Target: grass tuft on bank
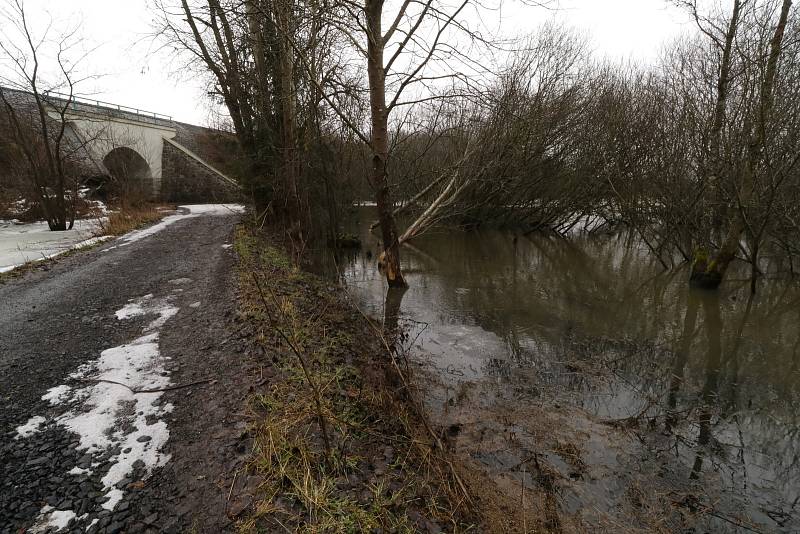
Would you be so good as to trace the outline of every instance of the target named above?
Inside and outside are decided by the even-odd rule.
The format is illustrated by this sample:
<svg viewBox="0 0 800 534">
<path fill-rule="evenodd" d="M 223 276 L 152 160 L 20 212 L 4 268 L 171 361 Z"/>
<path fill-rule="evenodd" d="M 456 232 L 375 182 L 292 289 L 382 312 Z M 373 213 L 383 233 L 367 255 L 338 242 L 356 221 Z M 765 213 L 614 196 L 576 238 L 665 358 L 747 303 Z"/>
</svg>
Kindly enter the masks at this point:
<svg viewBox="0 0 800 534">
<path fill-rule="evenodd" d="M 474 530 L 465 496 L 442 454 L 407 401 L 385 351 L 367 322 L 335 286 L 294 266 L 277 241 L 241 225 L 237 230 L 235 246 L 240 259 L 239 274 L 241 315 L 251 324 L 270 375 L 252 396 L 249 405 L 254 446 L 248 470 L 262 479 L 253 513 L 237 522 L 240 533 L 271 532 L 462 532 Z"/>
</svg>

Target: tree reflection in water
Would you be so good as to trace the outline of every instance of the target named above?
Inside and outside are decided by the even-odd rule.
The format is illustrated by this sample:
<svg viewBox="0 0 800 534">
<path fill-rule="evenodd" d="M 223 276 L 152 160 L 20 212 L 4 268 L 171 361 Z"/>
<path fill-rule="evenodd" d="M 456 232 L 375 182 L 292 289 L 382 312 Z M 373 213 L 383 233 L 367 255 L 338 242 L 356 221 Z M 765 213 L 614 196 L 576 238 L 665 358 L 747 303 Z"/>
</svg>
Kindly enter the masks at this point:
<svg viewBox="0 0 800 534">
<path fill-rule="evenodd" d="M 404 256 L 410 289 L 402 294 L 387 292 L 373 261 L 360 254 L 342 266 L 345 281 L 375 316 L 383 316 L 386 332 L 397 331 L 400 316 L 431 325 L 418 336 L 416 353 L 426 381 L 422 388 L 440 424 L 464 423 L 459 445 L 498 474 L 538 451 L 558 465 L 556 440 L 570 428 L 579 434 L 586 474 L 576 478 L 564 467 L 565 508 L 583 510 L 593 507 L 615 511 L 629 488 L 636 483 L 680 492 L 700 490 L 727 512 L 766 530 L 800 531 L 796 507 L 800 501 L 800 288 L 796 282 L 774 275 L 782 266 L 763 266 L 773 276 L 762 283 L 756 296 L 750 298 L 746 268 L 732 276 L 719 293 L 686 292 L 686 271 L 665 272 L 631 236 L 577 236 L 569 240 L 486 231 L 440 231 L 421 237 Z M 535 427 L 533 413 L 551 414 L 556 422 L 543 434 Z M 362 227 L 362 240 L 370 246 L 370 234 Z M 622 432 L 609 436 L 609 427 Z M 508 444 L 500 437 L 513 434 Z"/>
</svg>

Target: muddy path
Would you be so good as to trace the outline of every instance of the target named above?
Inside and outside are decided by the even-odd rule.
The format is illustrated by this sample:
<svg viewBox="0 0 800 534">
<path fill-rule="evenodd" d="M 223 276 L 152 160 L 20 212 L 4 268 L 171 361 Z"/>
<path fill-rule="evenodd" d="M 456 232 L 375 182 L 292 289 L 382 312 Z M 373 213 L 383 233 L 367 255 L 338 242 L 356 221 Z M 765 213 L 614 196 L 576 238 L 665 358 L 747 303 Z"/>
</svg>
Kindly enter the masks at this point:
<svg viewBox="0 0 800 534">
<path fill-rule="evenodd" d="M 254 370 L 235 320 L 234 254 L 229 245 L 240 214 L 226 209 L 192 208 L 138 234 L 135 239 L 117 239 L 89 252 L 63 259 L 46 271 L 38 271 L 0 286 L 0 532 L 181 532 L 192 528 L 199 532 L 221 532 L 230 528 L 236 516 L 247 505 L 248 477 L 236 477 L 248 449 L 242 405 Z"/>
</svg>

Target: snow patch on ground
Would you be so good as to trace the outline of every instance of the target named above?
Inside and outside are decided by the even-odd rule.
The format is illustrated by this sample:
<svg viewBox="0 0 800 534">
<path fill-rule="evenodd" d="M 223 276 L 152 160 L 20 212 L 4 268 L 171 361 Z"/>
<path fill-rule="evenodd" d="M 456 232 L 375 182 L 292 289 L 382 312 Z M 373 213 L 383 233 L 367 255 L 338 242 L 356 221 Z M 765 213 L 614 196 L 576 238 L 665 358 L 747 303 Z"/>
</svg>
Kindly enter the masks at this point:
<svg viewBox="0 0 800 534">
<path fill-rule="evenodd" d="M 104 242 L 113 238 L 115 236 L 109 235 L 99 236 L 84 240 L 71 247 L 70 251 L 71 250 L 75 250 L 95 245 L 96 244 Z"/>
<path fill-rule="evenodd" d="M 133 317 L 141 316 L 147 313 L 145 309 L 146 304 L 153 299 L 153 294 L 149 294 L 134 300 L 129 301 L 123 308 L 115 312 L 116 318 L 119 320 L 124 320 Z"/>
<path fill-rule="evenodd" d="M 109 211 L 105 203 L 100 200 L 94 200 L 88 198 L 92 192 L 90 188 L 86 187 L 83 187 L 78 190 L 79 197 L 85 201 L 88 204 L 95 210 L 100 213 L 108 215 Z"/>
<path fill-rule="evenodd" d="M 159 315 L 145 328 L 145 332 L 159 329 L 172 317 L 178 312 L 178 308 L 173 306 L 165 299 L 154 299 L 152 294 L 148 294 L 127 304 L 115 313 L 118 320 L 122 320 L 134 317 L 146 315 Z"/>
<path fill-rule="evenodd" d="M 165 216 L 161 221 L 149 227 L 131 232 L 120 237 L 118 241 L 120 243 L 107 249 L 107 251 L 115 248 L 127 246 L 140 240 L 155 234 L 163 230 L 172 224 L 181 220 L 191 217 L 191 215 L 181 214 Z"/>
<path fill-rule="evenodd" d="M 228 243 L 222 245 L 223 250 L 224 249 L 230 249 L 232 246 L 232 244 L 226 244 Z"/>
<path fill-rule="evenodd" d="M 48 259 L 68 251 L 85 247 L 110 239 L 111 236 L 91 237 L 101 229 L 101 222 L 96 219 L 75 220 L 74 229 L 61 232 L 54 232 L 49 230 L 47 223 L 41 222 L 8 226 L 0 226 L 0 273 L 7 272 L 26 263 Z"/>
<path fill-rule="evenodd" d="M 42 508 L 36 522 L 29 531 L 31 534 L 36 533 L 43 533 L 51 529 L 58 531 L 64 529 L 72 519 L 76 518 L 76 514 L 72 511 L 66 511 L 54 510 L 51 506 L 47 505 Z"/>
<path fill-rule="evenodd" d="M 48 401 L 52 405 L 57 405 L 63 403 L 69 396 L 71 390 L 70 386 L 66 385 L 60 385 L 49 389 L 47 393 L 40 399 Z"/>
<path fill-rule="evenodd" d="M 24 438 L 29 436 L 38 432 L 40 425 L 46 421 L 45 417 L 38 416 L 34 416 L 28 420 L 28 422 L 23 425 L 17 427 L 16 429 L 18 437 Z"/>
<path fill-rule="evenodd" d="M 19 225 L 17 221 L 0 221 L 0 273 L 8 272 L 26 263 L 52 258 L 67 251 L 93 245 L 112 238 L 112 236 L 93 237 L 102 229 L 103 219 L 77 219 L 72 230 L 60 232 L 49 231 L 46 221 Z M 217 216 L 244 213 L 244 206 L 235 204 L 180 205 L 183 212 L 164 217 L 159 223 L 144 229 L 134 231 L 120 237 L 117 244 L 106 249 L 106 251 L 126 246 L 159 232 L 174 223 L 184 219 L 202 216 Z M 104 214 L 107 210 L 105 206 L 98 202 L 98 207 Z"/>
<path fill-rule="evenodd" d="M 80 475 L 89 474 L 92 472 L 90 469 L 83 469 L 79 467 L 75 466 L 69 472 L 68 470 L 68 474 L 80 476 Z"/>
<path fill-rule="evenodd" d="M 105 350 L 96 364 L 96 374 L 91 378 L 99 382 L 80 391 L 82 404 L 89 410 L 75 413 L 70 411 L 57 419 L 59 423 L 80 436 L 80 448 L 92 453 L 108 448 L 114 443 L 127 442 L 127 437 L 112 430 L 123 420 L 136 426 L 135 433 L 140 424 L 147 426 L 143 415 L 159 416 L 163 411 L 152 403 L 159 394 L 134 394 L 132 390 L 161 388 L 169 385 L 169 379 L 159 373 L 164 372 L 159 360 L 157 334 L 150 334 L 136 339 L 131 343 Z"/>
<path fill-rule="evenodd" d="M 245 206 L 238 204 L 199 204 L 197 205 L 188 205 L 178 206 L 181 208 L 188 209 L 192 215 L 223 215 L 240 214 L 245 212 Z"/>
<path fill-rule="evenodd" d="M 143 335 L 126 344 L 104 350 L 96 361 L 81 366 L 69 377 L 95 383 L 86 387 L 74 389 L 64 385 L 52 388 L 42 397 L 52 404 L 77 403 L 78 407 L 55 418 L 56 423 L 77 434 L 80 440 L 79 448 L 91 454 L 101 453 L 112 448 L 120 451 L 110 459 L 111 465 L 102 480 L 108 500 L 102 506 L 108 510 L 113 510 L 123 497 L 124 491 L 115 486 L 133 472 L 134 464 L 141 461 L 147 473 L 169 461 L 170 456 L 160 453 L 169 438 L 169 431 L 163 417 L 173 409 L 172 404 L 160 404 L 159 400 L 170 381 L 159 348 L 159 329 L 179 311 L 167 298 L 154 298 L 152 293 L 131 301 L 115 313 L 119 321 L 141 316 L 156 316 L 143 330 Z M 21 437 L 35 432 L 39 425 L 46 421 L 44 417 L 37 416 L 17 429 Z M 40 523 L 52 527 L 53 512 L 43 510 Z M 86 471 L 75 468 L 70 474 L 81 474 Z"/>
</svg>

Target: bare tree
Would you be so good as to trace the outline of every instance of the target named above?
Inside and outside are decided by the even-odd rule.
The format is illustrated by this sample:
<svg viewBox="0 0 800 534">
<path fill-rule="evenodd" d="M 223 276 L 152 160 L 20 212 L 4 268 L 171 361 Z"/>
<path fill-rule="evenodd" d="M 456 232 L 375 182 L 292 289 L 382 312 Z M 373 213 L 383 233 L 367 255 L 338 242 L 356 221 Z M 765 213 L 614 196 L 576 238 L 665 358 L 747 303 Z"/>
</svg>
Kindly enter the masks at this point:
<svg viewBox="0 0 800 534">
<path fill-rule="evenodd" d="M 0 38 L 0 50 L 11 69 L 11 74 L 0 78 L 0 85 L 6 85 L 12 89 L 0 87 L 0 99 L 18 159 L 20 174 L 29 185 L 35 201 L 41 208 L 51 230 L 70 230 L 74 223 L 78 176 L 77 154 L 83 150 L 82 142 L 71 136 L 66 116 L 75 93 L 75 86 L 83 80 L 76 75 L 78 67 L 85 54 L 77 54 L 77 27 L 58 35 L 51 35 L 51 24 L 39 36 L 30 25 L 24 0 L 6 0 L 0 9 L 0 19 L 8 29 Z M 55 81 L 45 82 L 43 71 L 48 61 L 54 62 L 55 74 L 48 72 Z M 54 91 L 63 91 L 66 98 L 52 98 L 48 95 Z"/>
<path fill-rule="evenodd" d="M 707 167 L 712 198 L 718 194 L 720 176 L 727 174 L 732 185 L 731 198 L 728 206 L 727 227 L 715 252 L 701 245 L 695 254 L 690 280 L 693 285 L 709 288 L 717 288 L 724 278 L 727 270 L 739 250 L 741 237 L 746 229 L 751 204 L 757 184 L 769 172 L 769 164 L 765 159 L 765 152 L 771 129 L 777 126 L 772 114 L 775 106 L 775 88 L 779 74 L 778 66 L 783 50 L 783 43 L 792 0 L 783 0 L 776 11 L 774 3 L 767 2 L 760 11 L 756 5 L 745 0 L 735 0 L 727 28 L 722 37 L 717 37 L 711 29 L 706 29 L 703 23 L 698 22 L 702 30 L 722 51 L 718 78 L 716 99 L 709 136 L 709 162 L 703 166 Z M 725 125 L 730 87 L 732 52 L 741 24 L 744 9 L 749 11 L 751 23 L 756 27 L 760 15 L 772 29 L 766 49 L 752 58 L 746 56 L 751 52 L 746 47 L 742 49 L 740 76 L 745 84 L 749 81 L 754 82 L 750 88 L 752 97 L 742 115 L 737 138 L 740 148 L 734 149 L 738 156 L 726 170 L 721 163 L 720 150 L 722 130 Z M 700 21 L 695 5 L 689 5 L 696 19 Z M 758 46 L 758 42 L 749 44 Z"/>
<path fill-rule="evenodd" d="M 326 22 L 341 33 L 365 63 L 370 114 L 368 124 L 360 124 L 341 110 L 338 88 L 345 84 L 333 84 L 334 90 L 322 93 L 326 102 L 369 149 L 371 156 L 370 182 L 374 191 L 384 251 L 380 260 L 390 287 L 406 286 L 400 263 L 400 237 L 394 215 L 395 205 L 392 192 L 393 181 L 390 176 L 392 149 L 395 145 L 391 130 L 393 113 L 400 108 L 444 98 L 452 98 L 459 93 L 458 86 L 470 86 L 476 79 L 469 74 L 488 72 L 474 57 L 475 44 L 487 45 L 489 41 L 466 25 L 462 16 L 470 4 L 469 0 L 464 0 L 452 5 L 431 0 L 421 2 L 403 1 L 392 13 L 384 0 L 366 0 L 362 5 L 343 0 L 331 5 Z M 383 21 L 392 21 L 385 29 Z M 400 117 L 395 124 L 403 124 Z M 475 8 L 483 7 L 474 3 Z"/>
<path fill-rule="evenodd" d="M 290 238 L 300 249 L 317 221 L 310 216 L 314 207 L 308 197 L 318 191 L 312 178 L 318 175 L 316 151 L 322 151 L 333 129 L 320 105 L 319 85 L 328 87 L 327 81 L 338 69 L 339 54 L 334 52 L 337 42 L 323 24 L 321 13 L 325 6 L 316 2 L 294 3 L 288 1 L 238 0 L 157 0 L 154 5 L 158 18 L 157 37 L 183 57 L 192 57 L 191 67 L 210 74 L 210 93 L 218 97 L 227 108 L 235 134 L 249 161 L 248 184 L 260 214 L 269 211 L 288 224 Z M 327 187 L 328 211 L 334 213 L 333 187 Z M 330 234 L 334 238 L 338 231 L 333 228 Z"/>
</svg>

